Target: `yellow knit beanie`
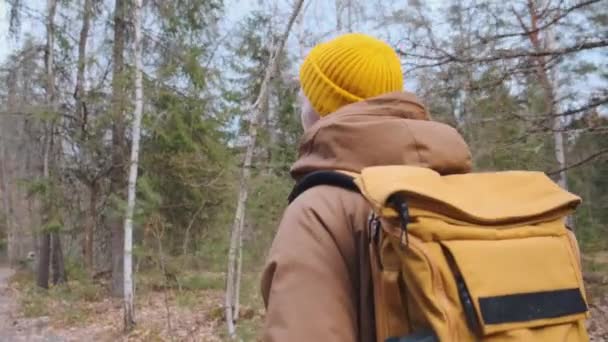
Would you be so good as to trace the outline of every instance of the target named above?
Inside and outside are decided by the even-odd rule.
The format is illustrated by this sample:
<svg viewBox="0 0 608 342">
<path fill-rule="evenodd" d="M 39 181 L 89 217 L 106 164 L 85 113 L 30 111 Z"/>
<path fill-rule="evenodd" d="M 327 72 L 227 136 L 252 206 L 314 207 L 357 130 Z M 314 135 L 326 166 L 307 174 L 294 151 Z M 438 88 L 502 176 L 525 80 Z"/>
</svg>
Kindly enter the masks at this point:
<svg viewBox="0 0 608 342">
<path fill-rule="evenodd" d="M 314 108 L 321 116 L 325 116 L 345 105 L 390 92 L 403 90 L 403 77 L 399 58 L 395 51 L 387 44 L 375 38 L 362 34 L 345 34 L 325 43 L 315 46 L 303 62 L 300 71 L 300 80 L 303 92 Z"/>
</svg>

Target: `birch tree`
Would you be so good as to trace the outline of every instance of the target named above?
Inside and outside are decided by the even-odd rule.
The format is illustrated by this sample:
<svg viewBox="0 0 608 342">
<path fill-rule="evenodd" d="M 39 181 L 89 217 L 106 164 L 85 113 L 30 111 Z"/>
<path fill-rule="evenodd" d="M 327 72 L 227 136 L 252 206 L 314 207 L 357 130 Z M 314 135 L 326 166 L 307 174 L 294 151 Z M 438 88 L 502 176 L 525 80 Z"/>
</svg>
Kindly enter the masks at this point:
<svg viewBox="0 0 608 342">
<path fill-rule="evenodd" d="M 257 99 L 250 107 L 248 138 L 246 151 L 243 161 L 239 185 L 239 193 L 237 201 L 237 207 L 231 233 L 228 261 L 225 301 L 225 314 L 229 336 L 234 339 L 236 336 L 236 321 L 239 298 L 238 298 L 240 279 L 240 274 L 239 260 L 242 256 L 242 236 L 246 206 L 248 194 L 248 185 L 250 177 L 253 156 L 255 149 L 258 126 L 258 122 L 261 116 L 263 107 L 267 103 L 269 83 L 274 75 L 278 64 L 278 59 L 282 52 L 294 22 L 299 13 L 304 0 L 297 0 L 284 32 L 275 44 L 272 50 L 272 55 L 267 66 Z"/>
<path fill-rule="evenodd" d="M 132 143 L 129 170 L 127 207 L 125 216 L 124 227 L 124 263 L 123 267 L 124 273 L 124 319 L 125 331 L 131 331 L 135 323 L 134 318 L 134 307 L 133 303 L 134 291 L 132 269 L 132 247 L 133 225 L 133 218 L 136 196 L 136 187 L 138 170 L 140 131 L 143 108 L 142 51 L 141 15 L 142 9 L 142 0 L 135 0 L 135 6 L 133 10 L 134 38 L 135 78 L 135 104 L 132 128 Z"/>
</svg>

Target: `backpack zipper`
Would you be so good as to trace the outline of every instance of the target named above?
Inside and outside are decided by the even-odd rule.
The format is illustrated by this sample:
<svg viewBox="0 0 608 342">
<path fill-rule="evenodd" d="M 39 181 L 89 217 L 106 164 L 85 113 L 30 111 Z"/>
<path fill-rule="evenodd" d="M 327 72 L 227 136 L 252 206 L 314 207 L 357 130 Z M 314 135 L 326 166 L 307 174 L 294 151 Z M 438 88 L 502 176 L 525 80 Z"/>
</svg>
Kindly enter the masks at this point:
<svg viewBox="0 0 608 342">
<path fill-rule="evenodd" d="M 442 305 L 440 309 L 444 319 L 447 325 L 447 329 L 450 334 L 450 341 L 457 341 L 454 335 L 458 333 L 454 328 L 454 326 L 451 317 L 447 310 L 449 306 L 449 301 L 446 295 L 444 286 L 439 272 L 420 241 L 417 237 L 413 236 L 409 240 L 409 246 L 416 250 L 423 256 L 430 268 L 431 272 L 431 282 L 433 285 L 435 296 L 440 299 Z"/>
<path fill-rule="evenodd" d="M 408 232 L 408 225 L 411 220 L 408 203 L 404 193 L 396 193 L 387 198 L 387 204 L 397 212 L 400 225 L 399 245 L 401 250 L 410 246 L 417 250 L 425 259 L 431 270 L 431 281 L 436 297 L 440 298 L 443 308 L 441 311 L 446 322 L 448 330 L 451 335 L 458 333 L 453 329 L 453 325 L 448 312 L 446 311 L 449 306 L 449 301 L 446 295 L 445 290 L 441 276 L 439 272 L 424 248 L 419 239 L 413 236 L 412 237 L 411 242 Z M 455 341 L 452 335 L 449 340 L 451 341 Z"/>
</svg>

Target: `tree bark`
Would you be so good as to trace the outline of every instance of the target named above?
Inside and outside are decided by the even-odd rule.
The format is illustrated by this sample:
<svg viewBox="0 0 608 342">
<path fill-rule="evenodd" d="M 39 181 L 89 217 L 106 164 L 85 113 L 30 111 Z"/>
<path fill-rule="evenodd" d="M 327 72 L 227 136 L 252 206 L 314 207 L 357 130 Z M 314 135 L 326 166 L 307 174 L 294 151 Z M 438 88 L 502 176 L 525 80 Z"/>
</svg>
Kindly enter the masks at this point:
<svg viewBox="0 0 608 342">
<path fill-rule="evenodd" d="M 196 219 L 200 213 L 205 207 L 203 203 L 193 215 L 187 227 L 186 228 L 184 235 L 184 239 L 182 245 L 182 255 L 187 255 L 191 240 L 191 233 L 190 233 L 193 226 L 196 221 Z"/>
<path fill-rule="evenodd" d="M 248 195 L 248 185 L 250 177 L 250 173 L 257 135 L 258 123 L 260 116 L 261 109 L 267 100 L 270 80 L 276 72 L 278 61 L 294 22 L 303 4 L 303 0 L 298 0 L 295 5 L 292 13 L 285 30 L 274 47 L 272 56 L 266 69 L 264 79 L 263 79 L 257 99 L 250 108 L 250 120 L 248 136 L 249 140 L 244 158 L 239 185 L 239 193 L 235 215 L 232 228 L 228 258 L 225 304 L 225 314 L 229 336 L 234 339 L 236 336 L 236 322 L 234 313 L 238 299 L 234 297 L 239 291 L 235 288 L 238 286 L 237 282 L 238 258 L 239 248 L 242 248 L 241 239 L 243 228 L 246 204 Z"/>
<path fill-rule="evenodd" d="M 51 242 L 52 246 L 51 261 L 53 278 L 53 283 L 54 285 L 66 283 L 67 281 L 67 276 L 65 270 L 65 266 L 63 256 L 63 252 L 62 248 L 61 239 L 59 232 L 53 232 L 51 235 Z"/>
<path fill-rule="evenodd" d="M 48 289 L 49 276 L 51 239 L 51 235 L 44 226 L 41 233 L 40 246 L 38 255 L 37 284 L 40 288 Z M 49 167 L 49 157 L 52 143 L 50 135 L 52 130 L 52 125 L 45 123 L 45 137 L 43 157 L 43 178 L 46 182 L 50 182 Z M 44 225 L 48 223 L 50 219 L 50 204 L 49 193 L 47 192 L 43 193 L 44 197 L 42 201 L 42 218 L 41 223 Z"/>
<path fill-rule="evenodd" d="M 83 250 L 84 262 L 87 269 L 92 275 L 94 266 L 93 254 L 94 238 L 94 233 L 96 229 L 97 215 L 97 205 L 98 189 L 99 185 L 97 180 L 93 180 L 89 186 L 89 201 L 88 216 L 87 221 L 85 225 Z"/>
<path fill-rule="evenodd" d="M 49 233 L 43 233 L 40 239 L 40 246 L 38 255 L 37 276 L 37 286 L 42 287 L 40 288 L 48 289 L 49 277 L 50 251 L 51 238 Z"/>
<path fill-rule="evenodd" d="M 236 275 L 233 299 L 234 297 L 234 302 L 233 319 L 238 322 L 240 311 L 240 291 L 242 275 L 243 247 L 243 234 L 245 222 L 240 222 L 239 240 L 238 251 L 236 269 Z M 245 214 L 242 220 L 246 219 Z"/>
<path fill-rule="evenodd" d="M 47 0 L 47 13 L 46 30 L 47 38 L 45 50 L 45 59 L 47 95 L 47 104 L 54 109 L 55 95 L 54 66 L 54 33 L 55 27 L 54 20 L 57 4 L 56 0 Z"/>
<path fill-rule="evenodd" d="M 125 150 L 125 133 L 124 104 L 125 100 L 124 73 L 124 51 L 126 31 L 126 20 L 127 4 L 125 0 L 115 0 L 114 29 L 112 95 L 112 168 L 110 176 L 110 193 L 121 202 L 125 197 L 125 160 L 124 156 Z M 115 209 L 108 221 L 108 227 L 111 231 L 112 277 L 112 296 L 123 297 L 123 264 L 124 238 L 123 221 L 121 217 L 119 208 Z"/>
<path fill-rule="evenodd" d="M 6 145 L 4 141 L 5 137 L 3 126 L 0 129 L 0 184 L 1 188 L 0 195 L 2 198 L 3 212 L 7 243 L 7 258 L 10 266 L 15 263 L 14 244 L 15 243 L 13 233 L 12 216 L 12 212 L 10 200 L 10 195 L 8 183 L 7 166 L 6 168 L 7 160 Z"/>
<path fill-rule="evenodd" d="M 132 330 L 135 324 L 134 315 L 134 307 L 133 302 L 134 292 L 132 274 L 132 250 L 133 218 L 136 196 L 136 187 L 138 171 L 140 128 L 143 111 L 143 85 L 142 72 L 141 21 L 142 0 L 135 0 L 135 6 L 133 20 L 135 33 L 134 37 L 135 55 L 135 100 L 134 117 L 132 129 L 132 143 L 129 169 L 128 188 L 128 198 L 124 226 L 125 235 L 124 244 L 124 327 L 127 332 Z"/>
<path fill-rule="evenodd" d="M 83 139 L 86 139 L 87 121 L 86 109 L 84 99 L 86 93 L 85 86 L 86 60 L 86 50 L 90 24 L 90 19 L 92 11 L 92 0 L 84 0 L 83 17 L 79 40 L 77 74 L 74 96 L 76 103 L 76 117 L 80 121 L 81 133 Z"/>
<path fill-rule="evenodd" d="M 559 186 L 568 191 L 567 173 L 566 172 L 565 144 L 563 136 L 563 128 L 562 117 L 558 115 L 557 111 L 555 82 L 557 77 L 555 67 L 551 69 L 547 69 L 547 61 L 543 55 L 536 57 L 538 77 L 544 92 L 545 109 L 548 117 L 551 117 L 552 121 L 554 148 L 554 154 L 560 171 L 557 176 L 557 182 Z M 529 39 L 535 51 L 554 50 L 554 34 L 552 26 L 545 29 L 544 45 L 539 36 L 538 22 L 543 18 L 539 18 L 538 8 L 543 7 L 542 0 L 540 4 L 535 0 L 528 0 L 528 5 L 531 18 Z M 569 227 L 574 228 L 573 220 L 570 216 L 567 220 Z M 527 28 L 523 27 L 524 31 Z"/>
<path fill-rule="evenodd" d="M 83 17 L 79 40 L 78 54 L 77 75 L 74 96 L 76 101 L 75 116 L 79 121 L 81 138 L 86 146 L 87 134 L 87 119 L 86 106 L 83 98 L 86 96 L 85 82 L 86 66 L 86 50 L 92 11 L 92 4 L 93 0 L 85 0 L 83 7 Z M 97 181 L 94 179 L 87 184 L 89 189 L 89 215 L 84 227 L 83 256 L 85 267 L 91 275 L 93 272 L 93 233 L 96 220 Z"/>
<path fill-rule="evenodd" d="M 353 7 L 352 0 L 346 0 L 347 12 L 347 28 L 348 32 L 353 32 L 353 13 L 352 5 Z"/>
<path fill-rule="evenodd" d="M 335 1 L 336 13 L 336 31 L 338 31 L 338 32 L 342 30 L 342 19 L 343 1 L 341 0 L 337 0 Z"/>
<path fill-rule="evenodd" d="M 47 0 L 47 7 L 46 31 L 47 37 L 45 51 L 46 91 L 46 99 L 48 108 L 54 112 L 55 108 L 55 97 L 54 64 L 54 20 L 57 4 L 56 0 Z M 38 269 L 37 286 L 44 288 L 48 288 L 50 257 L 50 249 L 51 237 L 49 231 L 43 231 L 40 246 Z M 43 178 L 47 185 L 47 189 L 50 188 L 50 160 L 52 157 L 52 150 L 54 127 L 53 118 L 49 122 L 45 122 L 43 162 Z M 51 218 L 51 206 L 52 200 L 48 191 L 43 194 L 43 218 L 42 222 L 45 226 Z"/>
<path fill-rule="evenodd" d="M 15 230 L 14 220 L 15 222 L 13 207 L 13 187 L 9 185 L 11 177 L 11 162 L 13 159 L 9 151 L 10 139 L 13 135 L 8 133 L 12 130 L 18 130 L 13 120 L 6 117 L 0 119 L 0 172 L 2 191 L 3 212 L 5 216 L 5 224 L 7 240 L 7 258 L 10 265 L 14 265 L 19 256 L 20 248 L 21 243 L 17 237 L 19 236 Z M 15 70 L 8 70 L 6 89 L 7 89 L 7 109 L 10 113 L 16 109 L 17 85 L 17 79 Z"/>
</svg>

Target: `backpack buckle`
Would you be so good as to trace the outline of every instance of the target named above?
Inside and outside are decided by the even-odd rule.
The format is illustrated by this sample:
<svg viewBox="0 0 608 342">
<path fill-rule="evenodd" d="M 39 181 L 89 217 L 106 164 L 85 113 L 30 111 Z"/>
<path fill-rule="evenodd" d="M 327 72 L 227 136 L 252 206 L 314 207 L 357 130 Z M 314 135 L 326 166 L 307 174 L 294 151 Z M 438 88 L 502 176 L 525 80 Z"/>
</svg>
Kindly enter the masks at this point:
<svg viewBox="0 0 608 342">
<path fill-rule="evenodd" d="M 400 223 L 401 231 L 400 242 L 401 248 L 408 246 L 409 242 L 407 229 L 410 222 L 409 208 L 404 194 L 397 193 L 390 196 L 387 202 L 393 209 L 397 212 Z"/>
<path fill-rule="evenodd" d="M 369 236 L 370 241 L 372 241 L 377 244 L 379 240 L 380 226 L 381 226 L 379 217 L 373 212 L 372 212 L 369 217 Z"/>
</svg>

